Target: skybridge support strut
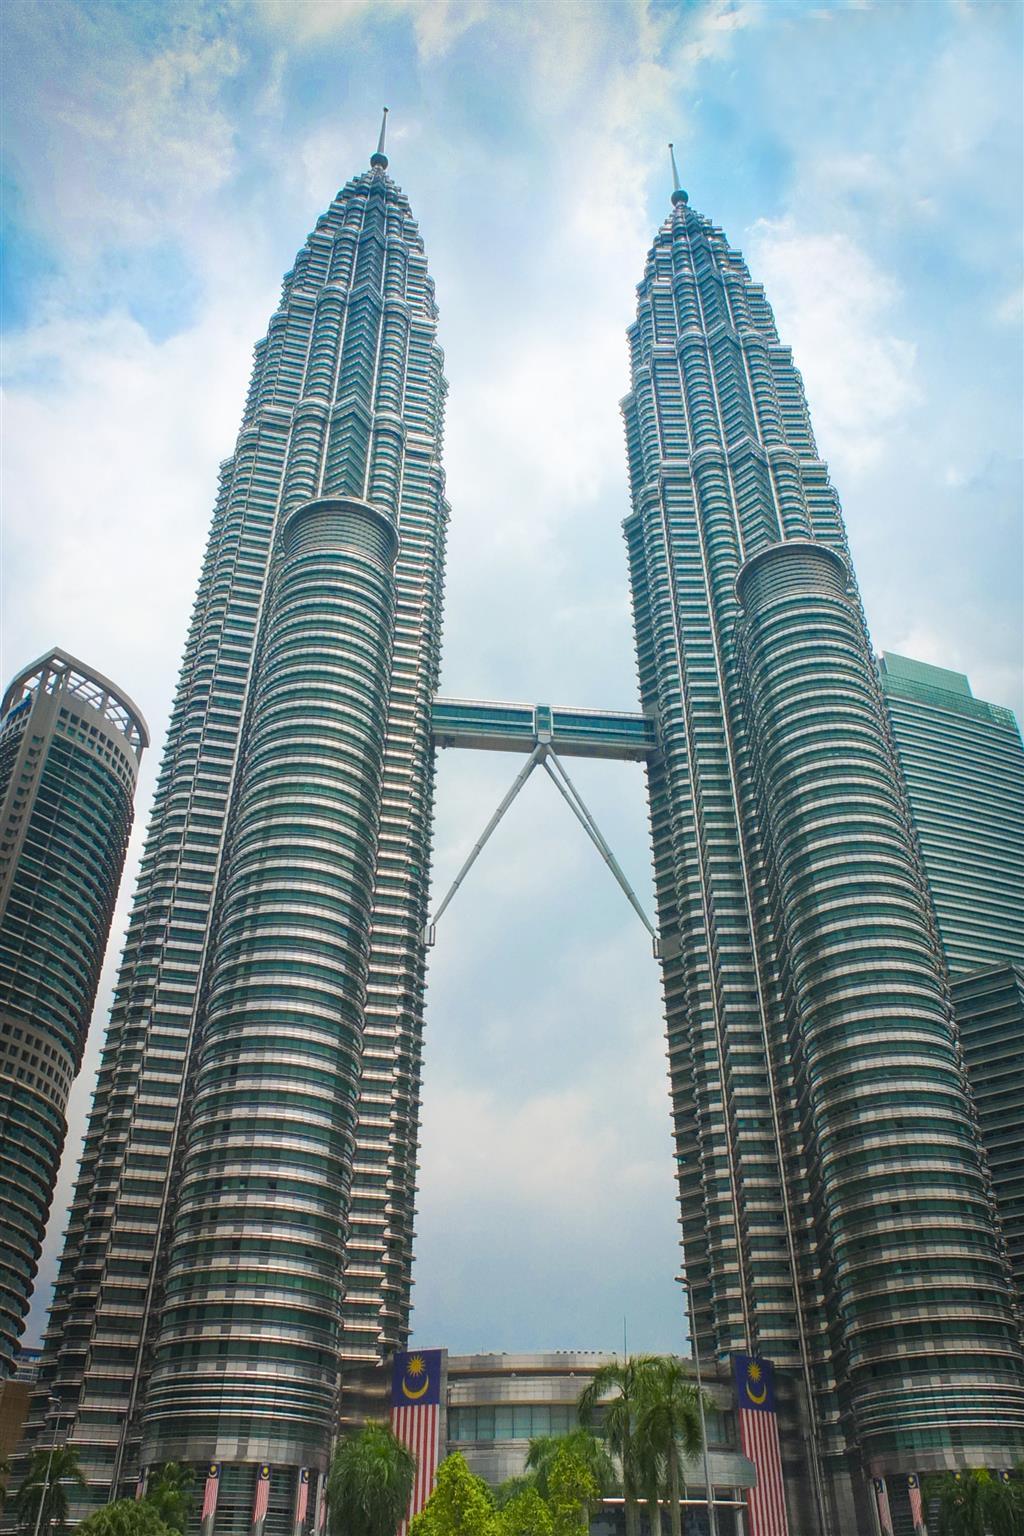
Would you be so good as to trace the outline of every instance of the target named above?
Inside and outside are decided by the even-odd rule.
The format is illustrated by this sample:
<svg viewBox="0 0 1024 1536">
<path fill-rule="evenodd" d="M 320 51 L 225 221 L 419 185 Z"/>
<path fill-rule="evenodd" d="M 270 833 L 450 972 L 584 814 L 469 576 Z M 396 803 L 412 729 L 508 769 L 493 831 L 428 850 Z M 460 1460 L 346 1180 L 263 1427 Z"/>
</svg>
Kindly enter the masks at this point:
<svg viewBox="0 0 1024 1536">
<path fill-rule="evenodd" d="M 542 765 L 595 846 L 650 936 L 655 958 L 661 957 L 658 936 L 606 841 L 561 761 L 548 742 L 539 741 L 470 852 L 441 903 L 424 931 L 423 939 L 426 946 L 432 946 L 435 941 L 437 924 L 496 828 L 536 767 Z"/>
</svg>

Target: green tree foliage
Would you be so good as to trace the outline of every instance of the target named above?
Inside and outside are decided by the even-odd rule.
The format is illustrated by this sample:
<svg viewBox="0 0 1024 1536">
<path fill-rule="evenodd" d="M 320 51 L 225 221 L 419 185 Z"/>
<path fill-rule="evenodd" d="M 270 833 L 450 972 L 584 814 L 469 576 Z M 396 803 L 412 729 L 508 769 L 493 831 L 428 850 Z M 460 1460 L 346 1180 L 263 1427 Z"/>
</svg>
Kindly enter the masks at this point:
<svg viewBox="0 0 1024 1536">
<path fill-rule="evenodd" d="M 645 1373 L 641 1384 L 635 1432 L 635 1448 L 639 1477 L 648 1494 L 651 1510 L 651 1529 L 656 1532 L 660 1527 L 658 1498 L 663 1495 L 668 1502 L 672 1536 L 681 1536 L 681 1500 L 685 1483 L 684 1459 L 697 1459 L 703 1448 L 700 1414 L 701 1398 L 695 1385 L 678 1360 L 666 1357 L 655 1359 Z"/>
<path fill-rule="evenodd" d="M 548 1503 L 550 1507 L 553 1536 L 586 1536 L 592 1511 L 600 1502 L 600 1490 L 597 1480 L 582 1457 L 567 1444 L 563 1444 L 555 1454 L 548 1473 Z"/>
<path fill-rule="evenodd" d="M 471 1472 L 463 1456 L 456 1452 L 439 1465 L 434 1491 L 423 1509 L 411 1523 L 409 1536 L 499 1536 L 498 1516 L 491 1493 L 486 1484 Z"/>
<path fill-rule="evenodd" d="M 79 1463 L 78 1454 L 74 1447 L 59 1446 L 36 1451 L 15 1497 L 14 1510 L 20 1525 L 29 1532 L 34 1532 L 41 1506 L 40 1536 L 52 1530 L 54 1536 L 63 1536 L 67 1529 L 68 1501 L 68 1486 L 85 1488 L 86 1481 Z"/>
<path fill-rule="evenodd" d="M 514 1494 L 494 1516 L 495 1536 L 555 1536 L 555 1526 L 551 1509 L 536 1487 L 528 1485 Z"/>
<path fill-rule="evenodd" d="M 945 1474 L 928 1479 L 925 1490 L 928 1499 L 938 1498 L 939 1503 L 938 1536 L 1024 1536 L 1024 1484 L 1019 1475 L 1007 1481 L 994 1477 L 987 1470 L 970 1470 L 959 1475 Z"/>
<path fill-rule="evenodd" d="M 328 1519 L 331 1536 L 393 1536 L 408 1506 L 416 1471 L 415 1458 L 384 1423 L 368 1423 L 360 1432 L 343 1441 L 337 1448 L 329 1472 L 327 1485 Z"/>
<path fill-rule="evenodd" d="M 157 1509 L 147 1500 L 121 1499 L 98 1509 L 77 1527 L 76 1536 L 115 1536 L 173 1536 L 173 1528 L 162 1520 Z"/>
<path fill-rule="evenodd" d="M 534 1475 L 529 1471 L 524 1474 L 507 1479 L 493 1490 L 493 1495 L 495 1506 L 499 1511 L 503 1510 L 511 1500 L 528 1490 L 537 1488 L 537 1481 Z"/>
<path fill-rule="evenodd" d="M 649 1481 L 642 1466 L 636 1436 L 645 1383 L 656 1365 L 656 1356 L 634 1356 L 620 1363 L 616 1361 L 599 1368 L 580 1396 L 578 1403 L 579 1418 L 583 1426 L 591 1425 L 601 1404 L 607 1445 L 621 1465 L 626 1527 L 626 1536 L 639 1536 L 639 1497 Z M 601 1403 L 610 1394 L 608 1403 Z"/>
<path fill-rule="evenodd" d="M 544 1498 L 549 1494 L 548 1479 L 550 1470 L 556 1456 L 565 1447 L 586 1466 L 597 1484 L 601 1496 L 607 1496 L 616 1490 L 619 1482 L 615 1467 L 603 1440 L 588 1429 L 581 1426 L 562 1436 L 542 1436 L 531 1439 L 526 1464 L 527 1470 L 535 1475 L 537 1489 Z"/>
<path fill-rule="evenodd" d="M 190 1468 L 171 1461 L 150 1474 L 143 1502 L 154 1510 L 163 1524 L 184 1536 L 187 1519 L 192 1500 L 191 1496 L 194 1477 Z"/>
</svg>

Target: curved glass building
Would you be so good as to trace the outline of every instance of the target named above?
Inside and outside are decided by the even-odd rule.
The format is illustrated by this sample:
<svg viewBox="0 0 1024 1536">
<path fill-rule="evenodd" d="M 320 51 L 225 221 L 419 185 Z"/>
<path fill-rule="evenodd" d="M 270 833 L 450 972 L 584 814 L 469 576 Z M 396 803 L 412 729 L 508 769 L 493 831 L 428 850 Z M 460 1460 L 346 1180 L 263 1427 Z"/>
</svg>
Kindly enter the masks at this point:
<svg viewBox="0 0 1024 1536">
<path fill-rule="evenodd" d="M 694 1294 L 696 1333 L 704 1356 L 754 1351 L 801 1372 L 810 1409 L 811 1487 L 798 1526 L 837 1533 L 870 1528 L 865 1474 L 891 1477 L 965 1465 L 1012 1466 L 1024 1444 L 1024 1367 L 1006 1260 L 994 1226 L 991 1191 L 952 1017 L 944 963 L 849 558 L 839 503 L 815 447 L 800 377 L 741 255 L 678 187 L 649 254 L 630 338 L 633 388 L 624 403 L 633 510 L 626 523 L 643 706 L 658 718 L 662 747 L 648 762 L 685 1263 Z"/>
<path fill-rule="evenodd" d="M 71 1087 L 80 1067 L 130 832 L 139 763 L 149 737 L 140 712 L 114 683 L 57 649 L 18 673 L 0 702 L 0 1377 L 10 1372 L 28 1306 L 66 1132 L 65 1112 Z"/>
<path fill-rule="evenodd" d="M 343 186 L 298 253 L 256 357 L 238 441 L 224 466 L 172 717 L 45 1345 L 32 1427 L 47 1442 L 46 1395 L 54 1394 L 89 1481 L 75 1514 L 135 1488 L 138 1470 L 172 1458 L 220 1465 L 217 1531 L 249 1531 L 260 1465 L 270 1464 L 268 1529 L 290 1530 L 300 1490 L 308 1488 L 311 1518 L 334 1427 L 340 1361 L 377 1359 L 408 1335 L 432 780 L 431 703 L 437 686 L 447 505 L 440 459 L 445 391 L 433 290 L 417 225 L 380 144 L 367 170 Z"/>
</svg>

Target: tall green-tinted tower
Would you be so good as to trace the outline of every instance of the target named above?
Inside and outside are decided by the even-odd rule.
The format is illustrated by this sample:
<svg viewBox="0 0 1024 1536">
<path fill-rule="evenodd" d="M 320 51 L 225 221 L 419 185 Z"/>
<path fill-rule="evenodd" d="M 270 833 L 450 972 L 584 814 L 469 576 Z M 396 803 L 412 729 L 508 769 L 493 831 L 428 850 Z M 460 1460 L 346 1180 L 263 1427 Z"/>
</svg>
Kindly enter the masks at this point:
<svg viewBox="0 0 1024 1536">
<path fill-rule="evenodd" d="M 78 1513 L 134 1486 L 138 1468 L 170 1459 L 223 1463 L 217 1532 L 249 1531 L 258 1465 L 272 1464 L 268 1530 L 291 1531 L 301 1471 L 323 1473 L 336 1415 L 340 1361 L 376 1359 L 408 1335 L 432 780 L 430 709 L 438 677 L 446 506 L 440 457 L 445 389 L 432 283 L 408 200 L 390 177 L 382 140 L 368 170 L 342 188 L 299 252 L 256 356 L 240 434 L 225 463 L 159 780 L 33 1407 L 38 1434 L 48 1392 L 61 1399 L 61 1430 L 79 1450 L 89 1483 Z"/>
<path fill-rule="evenodd" d="M 130 832 L 139 763 L 148 739 L 143 718 L 127 696 L 106 678 L 57 649 L 19 673 L 0 702 L 0 1379 L 10 1371 L 30 1297 L 66 1131 L 65 1113 L 71 1085 L 79 1071 Z"/>
<path fill-rule="evenodd" d="M 954 1006 L 1011 1265 L 1019 1291 L 1024 1300 L 1024 1024 L 1024 744 L 1012 711 L 976 698 L 965 675 L 886 652 L 879 663 L 882 684 L 952 983 Z"/>
<path fill-rule="evenodd" d="M 975 698 L 964 674 L 885 652 L 879 662 L 881 680 L 949 970 L 954 977 L 1003 957 L 1024 957 L 1024 746 L 1015 716 L 1009 709 Z"/>
<path fill-rule="evenodd" d="M 685 1265 L 694 1296 L 696 1337 L 705 1356 L 755 1350 L 801 1373 L 811 1408 L 813 1485 L 806 1516 L 835 1533 L 868 1528 L 864 1472 L 894 1476 L 968 1464 L 1010 1466 L 1024 1445 L 1024 1371 L 1007 1267 L 992 1221 L 990 1190 L 956 1040 L 941 953 L 847 547 L 838 499 L 816 449 L 800 379 L 762 290 L 719 228 L 692 209 L 679 185 L 647 260 L 630 337 L 632 390 L 623 402 L 633 510 L 626 522 L 642 700 L 659 721 L 661 749 L 648 766 Z"/>
</svg>

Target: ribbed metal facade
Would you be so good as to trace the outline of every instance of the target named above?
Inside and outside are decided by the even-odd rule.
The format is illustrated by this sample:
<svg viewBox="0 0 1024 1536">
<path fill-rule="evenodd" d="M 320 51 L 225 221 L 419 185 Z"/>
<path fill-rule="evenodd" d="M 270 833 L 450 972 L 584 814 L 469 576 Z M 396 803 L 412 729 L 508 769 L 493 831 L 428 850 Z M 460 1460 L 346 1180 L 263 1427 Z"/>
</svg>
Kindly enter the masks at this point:
<svg viewBox="0 0 1024 1536">
<path fill-rule="evenodd" d="M 408 1332 L 432 777 L 430 709 L 438 674 L 446 507 L 440 458 L 445 387 L 432 286 L 411 208 L 379 155 L 336 196 L 299 253 L 256 359 L 241 430 L 221 483 L 172 718 L 44 1351 L 33 1423 L 41 1430 L 47 1393 L 56 1393 L 90 1484 L 76 1515 L 135 1485 L 145 1411 L 146 1455 L 237 1456 L 224 1472 L 243 1509 L 260 1459 L 273 1460 L 272 1505 L 298 1466 L 324 1463 L 338 1354 L 371 1361 Z"/>
<path fill-rule="evenodd" d="M 868 1527 L 862 1471 L 897 1473 L 968 1464 L 1010 1465 L 1024 1442 L 1024 1362 L 951 1014 L 942 958 L 850 564 L 838 501 L 816 451 L 799 376 L 739 252 L 677 192 L 648 258 L 631 335 L 632 391 L 623 403 L 634 510 L 626 523 L 643 705 L 658 717 L 662 747 L 648 765 L 684 1250 L 701 1350 L 712 1356 L 752 1348 L 801 1373 L 809 1401 L 821 1527 L 838 1533 Z"/>
<path fill-rule="evenodd" d="M 133 799 L 141 756 L 148 739 L 141 714 L 110 682 L 63 652 L 54 651 L 17 675 L 0 703 L 0 1379 L 11 1371 L 30 1297 L 66 1131 L 65 1112 L 70 1089 L 80 1067 L 133 817 Z"/>
<path fill-rule="evenodd" d="M 350 499 L 333 498 L 301 506 L 285 522 L 256 670 L 251 712 L 220 893 L 215 945 L 207 974 L 203 1030 L 164 1291 L 165 1307 L 145 1402 L 143 1463 L 255 1460 L 323 1468 L 336 1416 L 345 1254 L 355 1137 L 394 607 L 393 568 L 398 536 L 379 511 Z"/>
</svg>

